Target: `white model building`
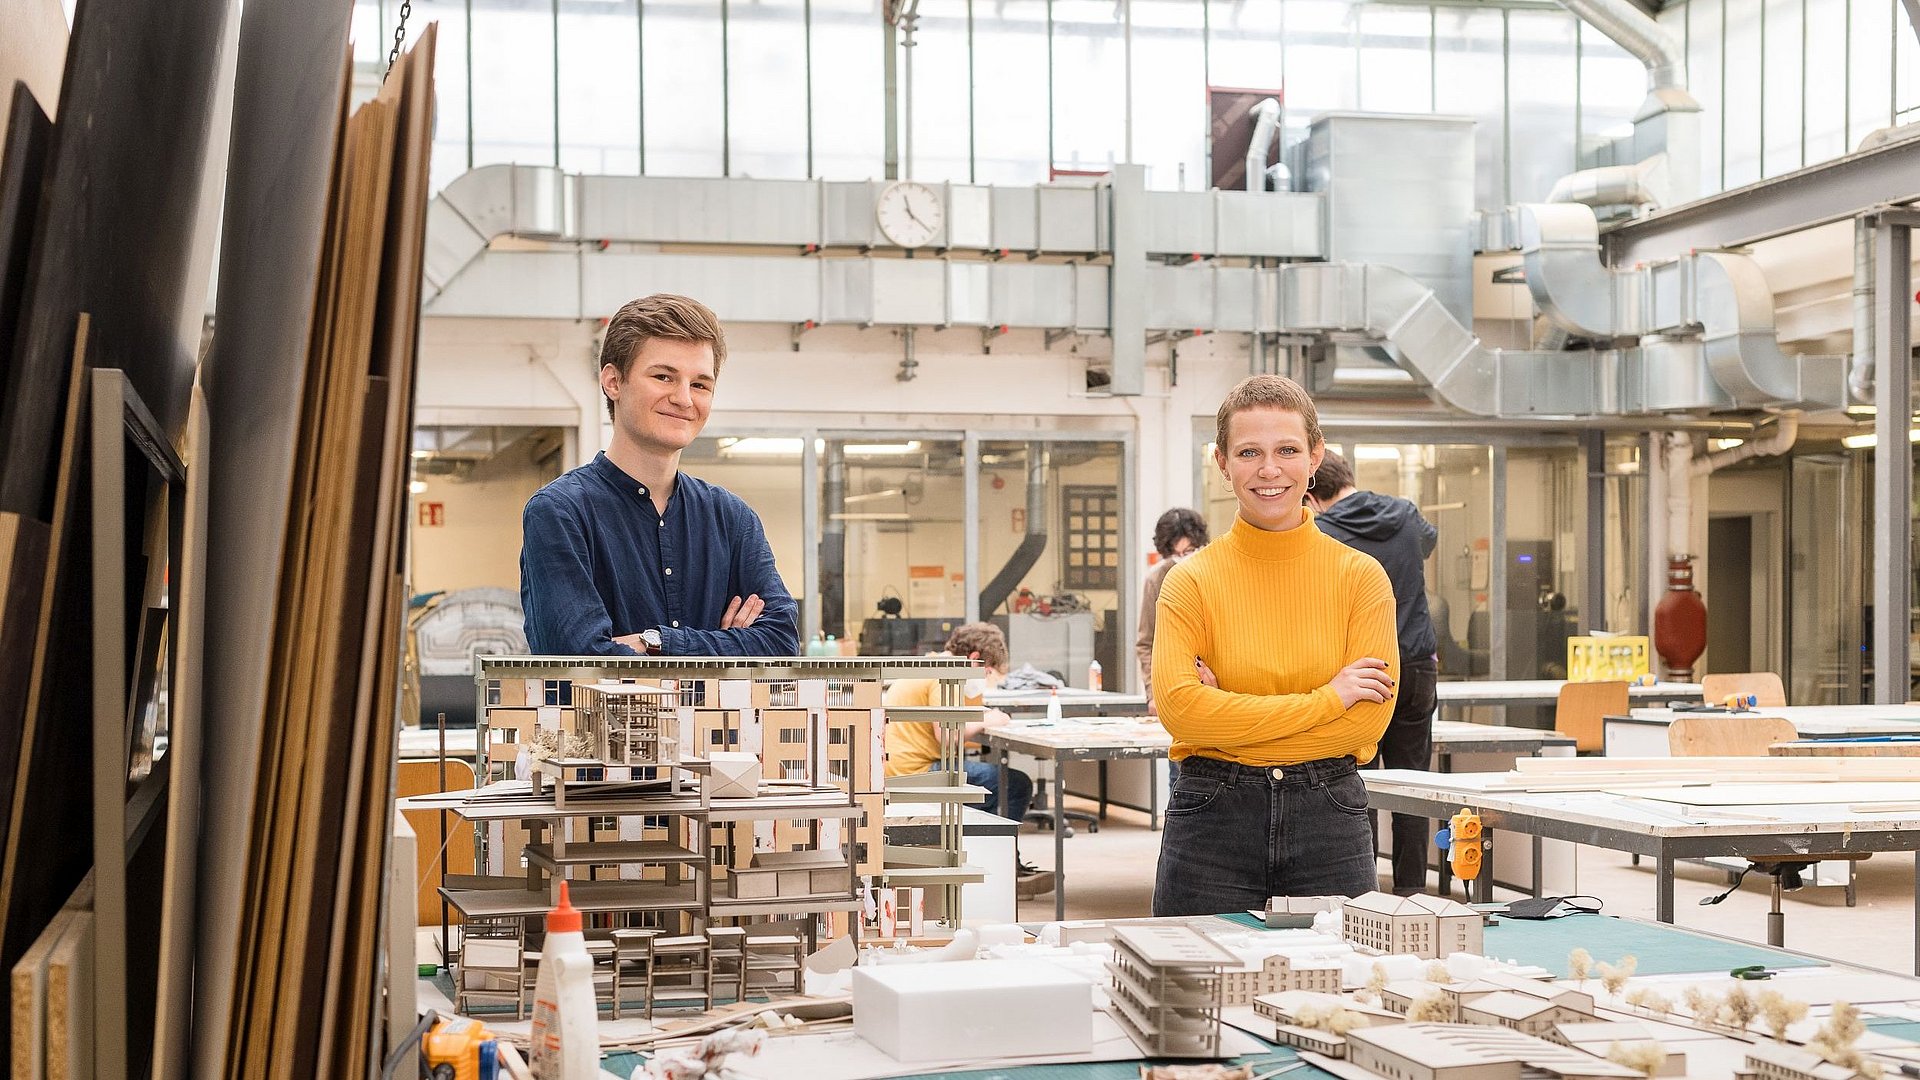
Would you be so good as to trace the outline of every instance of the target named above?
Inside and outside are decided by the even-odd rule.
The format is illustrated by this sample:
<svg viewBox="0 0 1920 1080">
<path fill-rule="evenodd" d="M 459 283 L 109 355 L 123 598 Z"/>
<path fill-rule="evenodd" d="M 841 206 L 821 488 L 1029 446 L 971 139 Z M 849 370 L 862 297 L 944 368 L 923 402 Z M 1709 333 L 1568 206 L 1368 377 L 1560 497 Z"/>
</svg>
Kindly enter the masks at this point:
<svg viewBox="0 0 1920 1080">
<path fill-rule="evenodd" d="M 1551 1076 L 1558 1080 L 1624 1080 L 1643 1077 L 1641 1071 L 1503 1027 L 1431 1023 L 1411 1023 L 1351 1030 L 1346 1036 L 1346 1054 L 1348 1062 L 1377 1076 L 1403 1080 L 1520 1080 L 1524 1077 Z"/>
<path fill-rule="evenodd" d="M 679 690 L 669 681 L 665 686 L 605 681 L 573 687 L 576 730 L 591 743 L 587 755 L 612 766 L 668 766 L 681 761 L 678 708 Z"/>
<path fill-rule="evenodd" d="M 1113 1015 L 1144 1052 L 1153 1057 L 1219 1057 L 1220 1038 L 1221 970 L 1238 965 L 1239 958 L 1188 925 L 1126 925 L 1113 927 L 1110 995 Z"/>
<path fill-rule="evenodd" d="M 1808 1050 L 1761 1039 L 1747 1048 L 1744 1068 L 1735 1071 L 1735 1077 L 1756 1080 L 1864 1080 L 1864 1075 L 1855 1069 L 1830 1063 Z"/>
<path fill-rule="evenodd" d="M 1513 991 L 1502 991 L 1463 1002 L 1458 1007 L 1459 1020 L 1466 1023 L 1506 1027 L 1532 1036 L 1548 1038 L 1557 1025 L 1586 1022 L 1594 1019 L 1593 1014 L 1542 998 Z"/>
<path fill-rule="evenodd" d="M 1651 1031 L 1639 1021 L 1591 1021 L 1558 1025 L 1544 1036 L 1551 1041 L 1597 1056 L 1606 1057 L 1615 1045 L 1631 1048 L 1656 1042 Z M 1667 1057 L 1654 1075 L 1660 1077 L 1685 1077 L 1687 1073 L 1687 1055 L 1682 1051 L 1664 1047 Z"/>
<path fill-rule="evenodd" d="M 1270 897 L 1264 912 L 1264 923 L 1268 929 L 1307 928 L 1314 926 L 1314 917 L 1323 912 L 1339 911 L 1347 901 L 1347 896 Z"/>
<path fill-rule="evenodd" d="M 1375 891 L 1347 901 L 1343 908 L 1342 937 L 1355 945 L 1388 954 L 1406 954 L 1428 959 L 1440 959 L 1457 952 L 1482 953 L 1484 918 L 1476 911 L 1455 901 L 1423 895 L 1401 897 Z"/>
<path fill-rule="evenodd" d="M 1594 1014 L 1594 1001 L 1592 995 L 1580 990 L 1518 977 L 1502 972 L 1487 972 L 1481 978 L 1441 984 L 1423 980 L 1396 980 L 1385 985 L 1381 991 L 1381 1004 L 1383 1008 L 1402 1015 L 1407 1013 L 1415 1002 L 1437 995 L 1448 1000 L 1452 1021 L 1468 1022 L 1464 1014 L 1466 1007 L 1498 994 L 1512 994 L 1559 1007 L 1576 1018 L 1591 1018 Z M 1509 1007 L 1510 1011 L 1518 1009 L 1518 1005 Z"/>
<path fill-rule="evenodd" d="M 1222 973 L 1222 1004 L 1229 1006 L 1250 1005 L 1258 996 L 1290 990 L 1299 990 L 1338 994 L 1342 988 L 1342 962 L 1334 958 L 1295 958 L 1282 954 L 1271 954 L 1258 963 L 1246 963 Z"/>
</svg>

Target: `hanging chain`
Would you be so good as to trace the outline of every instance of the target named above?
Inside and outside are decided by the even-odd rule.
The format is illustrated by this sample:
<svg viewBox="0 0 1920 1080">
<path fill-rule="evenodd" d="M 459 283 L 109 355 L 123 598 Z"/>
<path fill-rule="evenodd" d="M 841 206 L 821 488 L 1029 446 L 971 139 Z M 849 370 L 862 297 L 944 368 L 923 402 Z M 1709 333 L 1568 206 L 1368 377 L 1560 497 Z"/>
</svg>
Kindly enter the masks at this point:
<svg viewBox="0 0 1920 1080">
<path fill-rule="evenodd" d="M 397 61 L 406 33 L 406 26 L 412 10 L 411 0 L 402 0 L 399 10 L 399 19 L 394 32 L 392 46 L 390 50 L 386 71 L 383 75 L 383 85 Z"/>
</svg>

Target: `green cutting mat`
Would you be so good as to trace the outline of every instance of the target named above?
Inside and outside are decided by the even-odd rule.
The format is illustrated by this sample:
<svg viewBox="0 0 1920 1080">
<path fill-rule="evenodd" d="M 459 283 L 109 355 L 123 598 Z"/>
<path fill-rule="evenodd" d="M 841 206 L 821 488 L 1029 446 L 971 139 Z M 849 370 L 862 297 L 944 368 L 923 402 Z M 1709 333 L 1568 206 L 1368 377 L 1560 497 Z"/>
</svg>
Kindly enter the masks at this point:
<svg viewBox="0 0 1920 1080">
<path fill-rule="evenodd" d="M 1776 951 L 1767 947 L 1712 938 L 1670 925 L 1625 920 L 1599 915 L 1572 915 L 1550 920 L 1501 919 L 1485 929 L 1485 953 L 1545 968 L 1563 978 L 1568 977 L 1567 956 L 1573 947 L 1584 947 L 1596 961 L 1614 962 L 1627 953 L 1637 957 L 1636 975 L 1655 975 L 1694 972 L 1722 972 L 1757 963 L 1772 968 L 1827 966 L 1821 961 Z"/>
<path fill-rule="evenodd" d="M 1485 930 L 1485 951 L 1490 955 L 1548 969 L 1561 978 L 1568 977 L 1567 956 L 1573 947 L 1584 947 L 1596 961 L 1614 962 L 1629 953 L 1637 958 L 1636 974 L 1647 975 L 1726 971 L 1757 963 L 1773 968 L 1826 966 L 1821 960 L 1784 954 L 1762 946 L 1717 939 L 1668 925 L 1619 919 L 1602 915 L 1571 915 L 1549 920 L 1499 919 Z M 1260 929 L 1264 925 L 1244 912 L 1218 916 L 1239 926 Z"/>
<path fill-rule="evenodd" d="M 1920 1022 L 1897 1017 L 1868 1017 L 1863 1021 L 1871 1031 L 1877 1034 L 1906 1041 L 1920 1043 Z"/>
</svg>

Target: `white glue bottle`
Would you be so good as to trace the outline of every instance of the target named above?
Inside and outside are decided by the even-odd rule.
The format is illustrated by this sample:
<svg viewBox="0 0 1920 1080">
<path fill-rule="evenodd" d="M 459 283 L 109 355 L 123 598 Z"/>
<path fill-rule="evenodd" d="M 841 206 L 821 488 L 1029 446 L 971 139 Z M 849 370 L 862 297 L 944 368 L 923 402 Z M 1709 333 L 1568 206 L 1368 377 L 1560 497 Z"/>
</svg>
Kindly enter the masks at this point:
<svg viewBox="0 0 1920 1080">
<path fill-rule="evenodd" d="M 537 978 L 536 997 L 530 1034 L 532 1075 L 537 1080 L 598 1080 L 600 1061 L 597 1006 L 593 984 L 593 962 L 584 942 L 581 913 L 570 904 L 568 882 L 561 881 L 557 906 L 549 911 Z"/>
<path fill-rule="evenodd" d="M 1056 724 L 1061 722 L 1063 718 L 1062 709 L 1058 694 L 1058 689 L 1054 688 L 1050 692 L 1046 709 L 1046 721 L 1050 724 Z"/>
</svg>

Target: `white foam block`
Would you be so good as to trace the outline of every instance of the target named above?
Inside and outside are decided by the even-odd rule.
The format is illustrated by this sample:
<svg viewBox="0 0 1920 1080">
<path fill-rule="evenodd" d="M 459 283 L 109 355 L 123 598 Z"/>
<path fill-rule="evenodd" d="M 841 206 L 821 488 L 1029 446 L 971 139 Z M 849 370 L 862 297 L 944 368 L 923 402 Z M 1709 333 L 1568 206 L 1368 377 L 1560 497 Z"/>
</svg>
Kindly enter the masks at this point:
<svg viewBox="0 0 1920 1080">
<path fill-rule="evenodd" d="M 1087 1053 L 1092 1048 L 1092 984 L 1049 963 L 1029 960 L 985 960 L 856 968 L 853 973 L 852 996 L 856 1033 L 898 1061 L 926 1061 L 968 1057 L 990 1046 L 995 1056 Z"/>
</svg>

